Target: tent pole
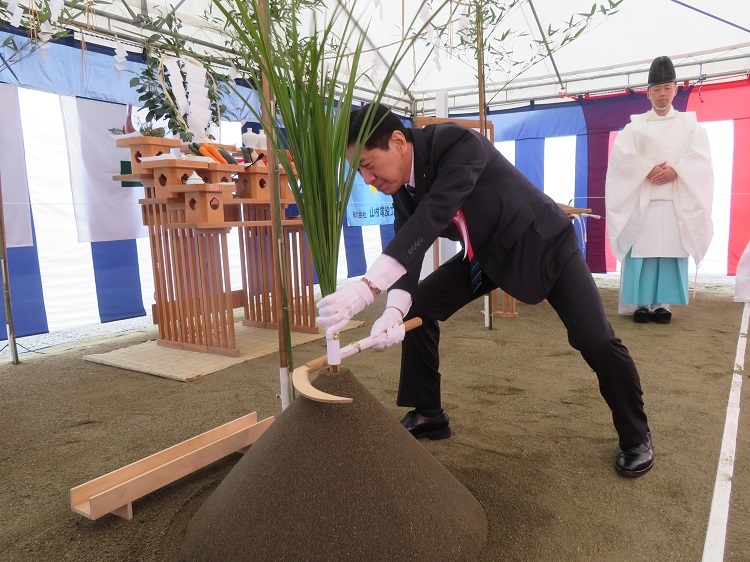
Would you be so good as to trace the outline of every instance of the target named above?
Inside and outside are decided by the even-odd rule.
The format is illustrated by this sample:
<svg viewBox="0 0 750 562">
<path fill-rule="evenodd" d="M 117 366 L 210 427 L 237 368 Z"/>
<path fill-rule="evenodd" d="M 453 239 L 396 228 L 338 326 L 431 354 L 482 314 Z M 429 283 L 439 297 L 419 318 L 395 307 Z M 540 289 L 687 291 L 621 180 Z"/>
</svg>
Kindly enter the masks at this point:
<svg viewBox="0 0 750 562">
<path fill-rule="evenodd" d="M 12 363 L 18 365 L 19 361 L 12 317 L 10 295 L 9 272 L 7 264 L 7 253 L 5 232 L 4 211 L 4 206 L 2 203 L 2 185 L 0 180 L 0 266 L 2 270 L 2 280 L 6 322 L 6 328 L 8 339 L 8 343 L 11 353 Z"/>
<path fill-rule="evenodd" d="M 486 112 L 485 89 L 486 88 L 485 79 L 484 45 L 483 36 L 483 14 L 481 5 L 478 2 L 476 6 L 476 26 L 477 44 L 476 48 L 477 56 L 478 100 L 478 111 L 480 126 L 480 132 L 483 136 L 487 137 Z M 485 321 L 486 327 L 492 330 L 493 326 L 494 296 L 496 291 L 492 291 L 489 295 L 484 297 L 484 301 L 485 311 L 490 311 L 485 316 Z"/>
</svg>

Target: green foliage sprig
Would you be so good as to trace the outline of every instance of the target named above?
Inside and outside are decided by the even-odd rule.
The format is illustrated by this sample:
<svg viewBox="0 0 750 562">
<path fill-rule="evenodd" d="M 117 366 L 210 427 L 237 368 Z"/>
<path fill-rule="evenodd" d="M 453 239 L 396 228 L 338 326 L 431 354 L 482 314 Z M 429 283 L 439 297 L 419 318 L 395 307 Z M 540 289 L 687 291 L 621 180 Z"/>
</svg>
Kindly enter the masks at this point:
<svg viewBox="0 0 750 562">
<path fill-rule="evenodd" d="M 536 47 L 530 52 L 518 53 L 508 46 L 514 44 L 511 39 L 525 36 L 529 34 L 507 26 L 509 18 L 513 12 L 520 9 L 529 0 L 468 0 L 458 3 L 465 8 L 470 23 L 459 35 L 458 47 L 478 58 L 477 45 L 482 44 L 484 49 L 482 58 L 486 72 L 501 71 L 505 75 L 503 88 L 509 85 L 531 67 L 577 39 L 593 26 L 616 14 L 624 0 L 610 0 L 600 3 L 594 3 L 589 11 L 571 15 L 568 20 L 556 26 L 548 24 L 541 39 L 532 39 L 531 43 Z"/>
<path fill-rule="evenodd" d="M 311 2 L 276 0 L 272 8 L 287 16 L 273 21 L 267 36 L 263 33 L 258 0 L 214 0 L 214 4 L 225 18 L 230 45 L 239 55 L 242 66 L 256 85 L 267 80 L 273 95 L 268 97 L 260 87 L 258 93 L 263 112 L 273 117 L 266 133 L 269 139 L 277 139 L 276 145 L 269 144 L 287 175 L 306 230 L 322 293 L 335 292 L 341 231 L 361 152 L 362 141 L 353 155 L 351 167 L 346 164 L 349 118 L 359 81 L 363 80 L 365 70 L 360 65 L 365 39 L 353 17 L 340 2 L 334 3 L 324 22 Z M 371 95 L 375 103 L 381 102 L 396 69 L 414 43 L 431 23 L 431 19 L 418 26 L 415 16 L 406 35 L 385 71 L 382 82 Z M 303 27 L 297 17 L 303 4 L 312 10 L 312 31 L 305 36 L 299 31 Z M 375 128 L 374 112 L 370 112 L 362 127 L 360 141 L 365 140 Z M 449 0 L 441 0 L 440 7 L 434 7 L 436 15 Z M 258 121 L 263 122 L 262 117 L 254 108 L 250 107 Z"/>
<path fill-rule="evenodd" d="M 193 141 L 193 136 L 187 129 L 186 114 L 181 114 L 175 102 L 168 76 L 162 76 L 162 59 L 165 55 L 177 57 L 189 56 L 202 62 L 210 77 L 207 85 L 211 123 L 218 126 L 222 116 L 230 117 L 222 100 L 230 91 L 228 78 L 219 74 L 205 59 L 189 48 L 186 39 L 179 33 L 183 22 L 172 12 L 164 18 L 165 31 L 152 34 L 146 41 L 144 47 L 145 65 L 142 71 L 130 80 L 130 85 L 139 95 L 139 100 L 147 112 L 145 118 L 147 122 L 165 120 L 167 129 L 185 142 Z M 181 71 L 180 78 L 187 88 L 185 72 Z"/>
<path fill-rule="evenodd" d="M 35 53 L 43 44 L 72 35 L 72 31 L 65 25 L 84 14 L 88 8 L 101 3 L 109 3 L 105 0 L 93 0 L 87 1 L 73 0 L 63 5 L 57 20 L 52 20 L 52 10 L 50 0 L 31 0 L 27 5 L 19 26 L 26 30 L 26 37 L 10 34 L 0 45 L 0 71 L 11 67 Z M 11 30 L 9 23 L 14 15 L 7 8 L 7 4 L 0 5 L 0 30 Z"/>
</svg>

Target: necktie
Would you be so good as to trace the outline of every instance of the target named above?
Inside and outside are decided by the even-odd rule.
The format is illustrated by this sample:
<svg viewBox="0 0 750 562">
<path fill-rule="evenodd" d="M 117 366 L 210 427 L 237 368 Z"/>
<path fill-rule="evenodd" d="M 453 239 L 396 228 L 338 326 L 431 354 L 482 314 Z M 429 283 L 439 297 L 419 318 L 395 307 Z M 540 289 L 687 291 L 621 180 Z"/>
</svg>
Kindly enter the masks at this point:
<svg viewBox="0 0 750 562">
<path fill-rule="evenodd" d="M 482 282 L 482 272 L 481 267 L 479 263 L 475 258 L 470 258 L 470 280 L 471 288 L 473 293 L 477 292 Z"/>
<path fill-rule="evenodd" d="M 459 210 L 453 220 L 460 232 L 464 242 L 465 252 L 469 259 L 470 271 L 470 285 L 473 293 L 477 291 L 482 282 L 482 272 L 480 264 L 475 258 L 469 237 L 468 229 L 465 217 L 462 211 Z"/>
</svg>

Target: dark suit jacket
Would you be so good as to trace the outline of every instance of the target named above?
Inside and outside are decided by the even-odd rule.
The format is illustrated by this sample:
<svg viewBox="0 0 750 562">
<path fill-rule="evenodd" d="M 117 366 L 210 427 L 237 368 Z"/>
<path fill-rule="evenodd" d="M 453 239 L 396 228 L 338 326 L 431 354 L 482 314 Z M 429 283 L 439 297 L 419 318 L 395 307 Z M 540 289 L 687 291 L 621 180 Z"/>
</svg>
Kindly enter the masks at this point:
<svg viewBox="0 0 750 562">
<path fill-rule="evenodd" d="M 407 272 L 392 288 L 403 289 L 414 295 L 425 252 L 438 237 L 461 240 L 460 234 L 452 221 L 458 210 L 462 210 L 467 221 L 471 245 L 483 271 L 504 291 L 523 302 L 536 303 L 545 298 L 564 264 L 577 249 L 575 232 L 568 217 L 555 202 L 534 185 L 503 157 L 490 141 L 474 130 L 450 122 L 412 130 L 416 194 L 413 199 L 404 186 L 393 195 L 396 235 L 383 252 L 406 266 Z M 461 253 L 454 259 L 463 259 Z"/>
</svg>

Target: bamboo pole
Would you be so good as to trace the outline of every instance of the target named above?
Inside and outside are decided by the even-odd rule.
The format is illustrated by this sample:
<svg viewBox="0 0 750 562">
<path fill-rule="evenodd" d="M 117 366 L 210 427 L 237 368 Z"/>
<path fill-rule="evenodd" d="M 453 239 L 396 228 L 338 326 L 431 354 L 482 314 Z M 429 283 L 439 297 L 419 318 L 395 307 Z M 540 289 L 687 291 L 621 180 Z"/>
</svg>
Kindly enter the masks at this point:
<svg viewBox="0 0 750 562">
<path fill-rule="evenodd" d="M 4 211 L 4 206 L 2 200 L 2 186 L 0 182 L 0 258 L 2 273 L 2 279 L 8 344 L 10 348 L 12 363 L 18 365 L 19 361 L 15 336 L 10 295 L 10 288 L 9 273 L 7 259 L 7 252 L 5 232 Z"/>
<path fill-rule="evenodd" d="M 281 224 L 281 209 L 279 189 L 279 175 L 278 164 L 274 150 L 276 139 L 274 135 L 270 134 L 268 140 L 270 150 L 266 151 L 268 160 L 271 215 L 271 228 L 272 240 L 271 247 L 273 270 L 273 305 L 277 311 L 279 350 L 279 361 L 282 410 L 289 406 L 292 398 L 293 388 L 290 378 L 291 340 L 288 313 L 288 307 L 285 287 L 284 258 L 284 242 Z M 259 10 L 258 18 L 262 37 L 268 43 L 269 37 L 270 17 L 268 7 L 268 0 L 260 0 L 258 4 Z M 268 80 L 264 79 L 262 85 L 264 95 L 271 103 L 271 109 L 273 113 L 273 95 Z M 264 128 L 267 132 L 272 133 L 271 121 L 277 116 L 267 114 L 265 108 L 262 117 Z"/>
</svg>

